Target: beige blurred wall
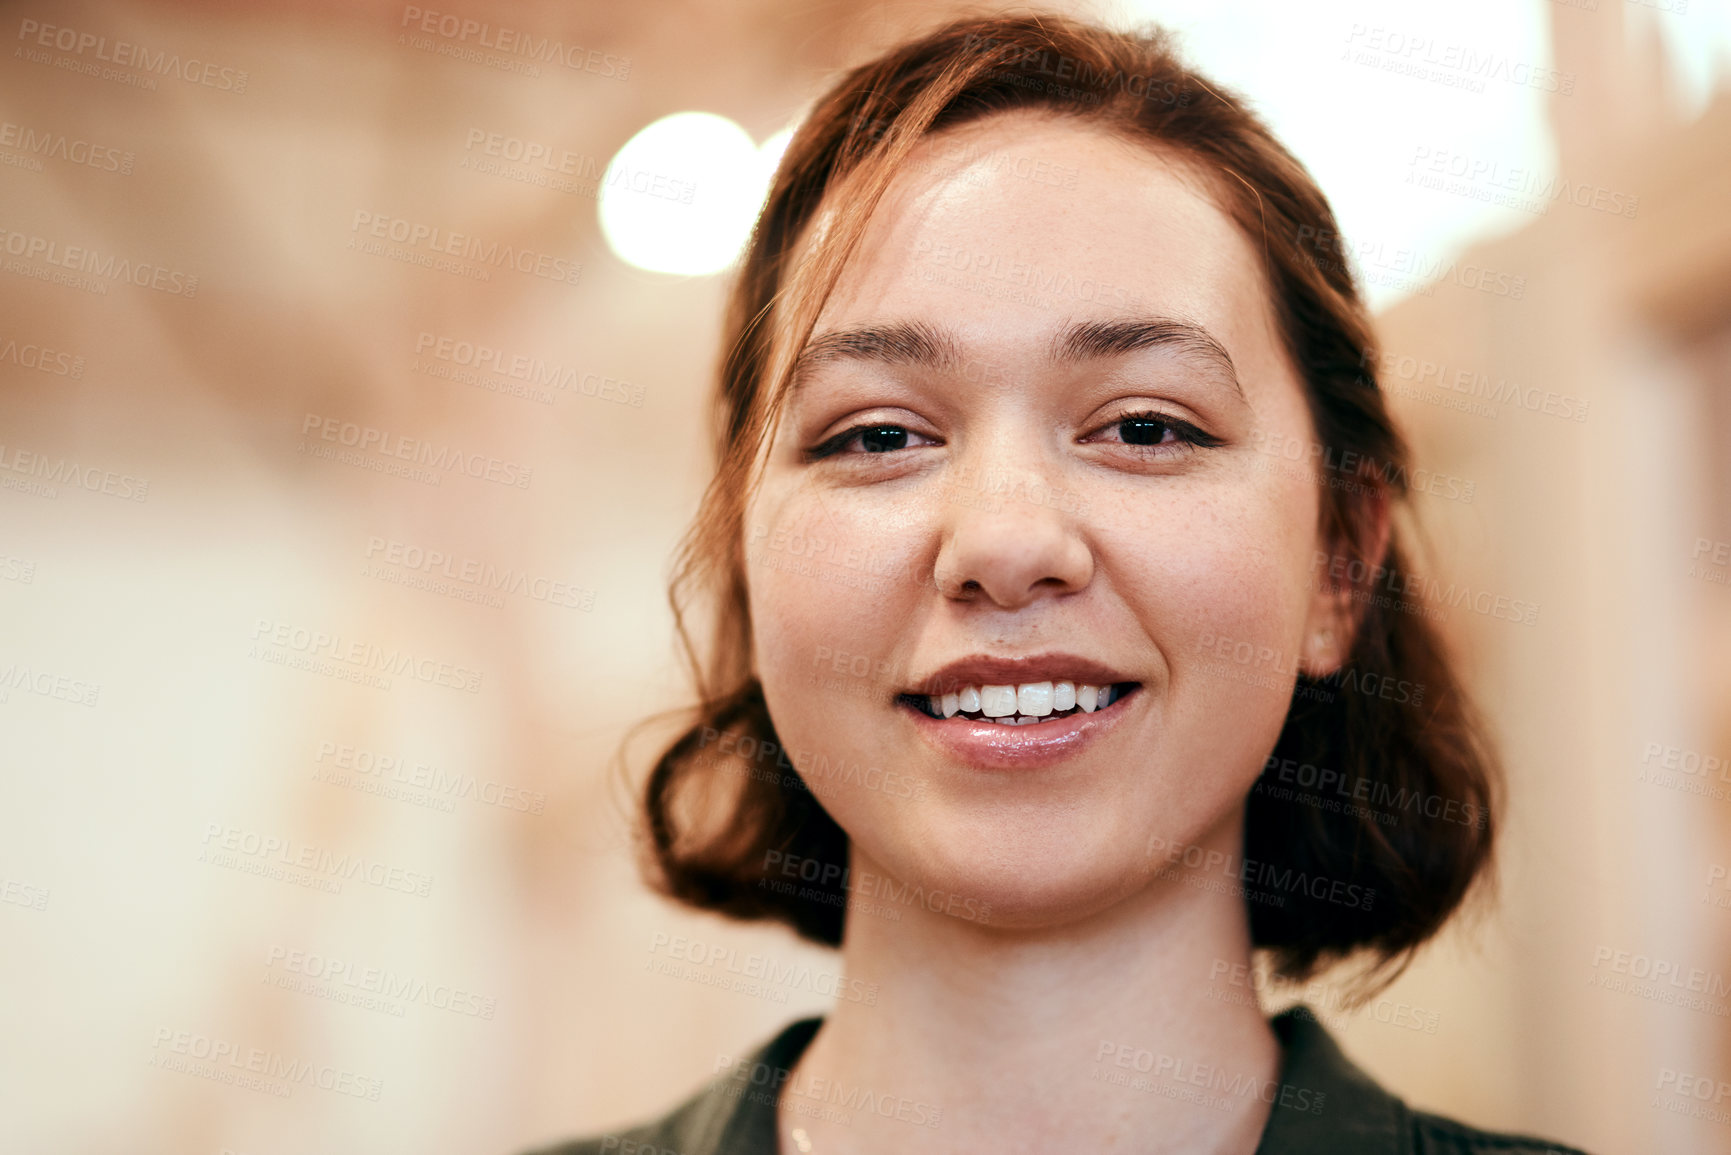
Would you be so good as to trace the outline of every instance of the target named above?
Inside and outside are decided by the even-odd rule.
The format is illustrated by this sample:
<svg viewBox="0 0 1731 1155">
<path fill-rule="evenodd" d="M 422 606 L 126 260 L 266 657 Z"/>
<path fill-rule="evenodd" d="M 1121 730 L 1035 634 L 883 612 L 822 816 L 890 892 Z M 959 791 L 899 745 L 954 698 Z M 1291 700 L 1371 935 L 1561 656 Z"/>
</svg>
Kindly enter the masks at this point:
<svg viewBox="0 0 1731 1155">
<path fill-rule="evenodd" d="M 1687 1078 L 1725 1081 L 1731 922 L 1723 879 L 1731 849 L 1731 781 L 1707 761 L 1731 754 L 1731 569 L 1717 544 L 1731 537 L 1731 217 L 1731 103 L 1723 93 L 1699 120 L 1685 124 L 1672 109 L 1659 47 L 1617 10 L 1556 9 L 1557 67 L 1580 75 L 1575 98 L 1552 105 L 1567 193 L 1513 234 L 1465 252 L 1447 277 L 1382 316 L 1384 387 L 1429 468 L 1476 483 L 1474 501 L 1425 504 L 1431 572 L 1538 608 L 1534 627 L 1456 610 L 1450 624 L 1502 741 L 1511 783 L 1499 902 L 1456 930 L 1397 987 L 1416 1002 L 1447 1008 L 1452 1027 L 1429 1048 L 1410 1047 L 1360 1022 L 1349 1034 L 1354 1050 L 1417 1103 L 1464 1110 L 1496 1126 L 1532 1128 L 1611 1151 L 1720 1151 L 1731 1145 L 1724 1118 L 1699 1118 Z M 1664 963 L 1683 981 L 1640 982 L 1638 972 Z"/>
<path fill-rule="evenodd" d="M 703 432 L 724 281 L 637 272 L 606 251 L 588 191 L 535 187 L 463 167 L 472 129 L 540 141 L 604 163 L 639 126 L 686 107 L 731 115 L 760 140 L 786 125 L 832 70 L 939 13 L 931 4 L 483 4 L 461 11 L 592 48 L 629 66 L 522 74 L 403 43 L 403 5 L 11 4 L 0 9 L 0 121 L 112 150 L 113 169 L 54 158 L 0 164 L 0 229 L 165 270 L 160 285 L 51 283 L 42 253 L 0 275 L 0 674 L 27 671 L 0 706 L 0 1144 L 12 1150 L 282 1153 L 347 1148 L 500 1152 L 661 1112 L 716 1065 L 824 999 L 799 988 L 754 998 L 648 972 L 656 936 L 681 935 L 834 972 L 837 959 L 774 930 L 727 925 L 649 897 L 630 856 L 631 787 L 610 759 L 630 723 L 685 698 L 663 591 L 671 552 L 707 477 Z M 1661 1070 L 1731 1080 L 1724 1016 L 1592 985 L 1601 948 L 1731 974 L 1716 865 L 1731 865 L 1731 799 L 1687 792 L 1707 775 L 1643 781 L 1648 746 L 1731 755 L 1731 586 L 1692 555 L 1698 540 L 1731 541 L 1731 243 L 1725 231 L 1731 125 L 1723 98 L 1700 123 L 1679 124 L 1658 100 L 1656 65 L 1609 5 L 1557 11 L 1559 51 L 1601 94 L 1559 131 L 1572 177 L 1641 199 L 1634 219 L 1564 204 L 1462 259 L 1526 278 L 1519 301 L 1448 280 L 1382 318 L 1387 350 L 1416 364 L 1396 403 L 1428 467 L 1475 483 L 1473 502 L 1416 502 L 1433 543 L 1429 573 L 1541 607 L 1531 628 L 1457 609 L 1449 621 L 1505 743 L 1512 786 L 1501 898 L 1450 933 L 1377 1003 L 1355 1015 L 1308 991 L 1371 1070 L 1418 1103 L 1488 1125 L 1541 1131 L 1607 1154 L 1726 1150 L 1731 1126 L 1668 1111 Z M 582 264 L 575 285 L 495 268 L 486 282 L 351 249 L 357 212 L 404 218 Z M 539 400 L 435 375 L 424 337 L 489 345 L 611 381 L 621 402 L 562 388 Z M 22 54 L 26 20 L 201 60 L 200 79 L 89 74 Z M 459 452 L 495 476 L 401 477 L 377 451 L 348 462 L 319 456 L 326 419 Z M 1421 361 L 1591 401 L 1584 422 L 1502 404 L 1488 417 L 1415 371 Z M 412 659 L 413 671 L 361 685 L 352 662 L 293 668 L 298 638 Z M 408 558 L 435 552 L 524 579 L 495 598 L 462 579 L 425 590 Z M 207 1046 L 294 1074 L 245 1087 L 182 1069 Z M 404 992 L 361 1006 L 354 983 L 310 981 L 332 959 Z M 7 342 L 58 353 L 46 370 L 6 358 Z M 282 878 L 255 845 L 314 865 Z M 89 485 L 44 483 L 35 460 Z"/>
</svg>

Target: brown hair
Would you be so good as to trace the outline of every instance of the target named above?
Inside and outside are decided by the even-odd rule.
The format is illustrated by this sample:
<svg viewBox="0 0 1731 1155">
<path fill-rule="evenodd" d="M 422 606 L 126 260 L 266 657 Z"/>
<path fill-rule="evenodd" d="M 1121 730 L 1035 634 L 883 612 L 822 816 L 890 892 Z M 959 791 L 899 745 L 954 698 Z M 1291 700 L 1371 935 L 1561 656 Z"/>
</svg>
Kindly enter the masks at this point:
<svg viewBox="0 0 1731 1155">
<path fill-rule="evenodd" d="M 1244 856 L 1288 876 L 1346 882 L 1361 900 L 1343 904 L 1337 890 L 1287 887 L 1281 900 L 1249 902 L 1252 938 L 1285 977 L 1300 978 L 1364 948 L 1397 972 L 1457 906 L 1490 859 L 1497 774 L 1493 755 L 1431 623 L 1374 589 L 1396 587 L 1406 570 L 1396 528 L 1382 556 L 1372 556 L 1376 505 L 1405 497 L 1407 451 L 1374 380 L 1376 346 L 1349 269 L 1308 255 L 1305 242 L 1337 235 L 1333 213 L 1312 178 L 1240 99 L 1187 69 L 1162 32 L 1120 33 L 1055 15 L 961 20 L 919 37 L 846 74 L 816 103 L 786 152 L 732 288 L 714 423 L 718 468 L 682 544 L 669 597 L 700 697 L 693 722 L 657 759 L 643 794 L 650 865 L 660 890 L 693 906 L 741 918 L 779 919 L 810 940 L 837 946 L 842 938 L 845 895 L 774 886 L 766 862 L 816 860 L 833 876 L 847 860 L 847 838 L 784 756 L 752 666 L 742 520 L 754 463 L 777 418 L 790 355 L 810 338 L 817 314 L 898 166 L 923 136 L 1005 110 L 1035 110 L 1106 128 L 1185 159 L 1258 252 L 1287 351 L 1300 374 L 1325 460 L 1355 463 L 1324 486 L 1320 529 L 1334 563 L 1326 580 L 1353 605 L 1356 625 L 1346 663 L 1328 679 L 1300 679 L 1282 734 L 1247 803 Z M 1306 771 L 1348 784 L 1360 805 L 1340 806 L 1275 780 L 1304 782 Z M 686 612 L 700 600 L 713 615 L 711 644 L 702 658 L 693 645 Z M 822 206 L 832 208 L 793 287 L 793 254 Z"/>
</svg>

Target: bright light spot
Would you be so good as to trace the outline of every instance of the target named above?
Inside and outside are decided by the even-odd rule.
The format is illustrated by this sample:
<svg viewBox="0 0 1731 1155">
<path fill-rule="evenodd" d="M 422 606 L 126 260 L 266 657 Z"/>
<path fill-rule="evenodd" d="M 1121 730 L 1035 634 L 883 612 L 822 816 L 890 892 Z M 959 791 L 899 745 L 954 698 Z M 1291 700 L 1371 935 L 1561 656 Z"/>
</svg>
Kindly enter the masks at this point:
<svg viewBox="0 0 1731 1155">
<path fill-rule="evenodd" d="M 1324 259 L 1346 259 L 1358 268 L 1369 304 L 1380 309 L 1420 288 L 1476 242 L 1528 225 L 1544 211 L 1490 179 L 1450 179 L 1445 169 L 1452 164 L 1499 175 L 1529 174 L 1541 188 L 1556 174 L 1558 160 L 1546 108 L 1552 97 L 1537 84 L 1517 84 L 1509 78 L 1553 69 L 1545 0 L 1455 0 L 1450 4 L 1389 4 L 1384 0 L 1311 0 L 1303 5 L 1266 0 L 1130 0 L 1129 9 L 1181 31 L 1189 57 L 1210 77 L 1245 94 L 1288 148 L 1308 167 L 1332 202 L 1343 236 L 1315 253 Z M 1606 11 L 1624 7 L 1624 0 L 1601 0 Z"/>
<path fill-rule="evenodd" d="M 657 120 L 634 135 L 611 160 L 603 177 L 599 199 L 599 218 L 602 231 L 614 253 L 631 265 L 651 271 L 687 275 L 713 274 L 729 266 L 739 255 L 765 197 L 771 177 L 791 134 L 785 131 L 770 138 L 760 149 L 742 127 L 726 117 L 704 112 L 680 112 Z"/>
<path fill-rule="evenodd" d="M 788 128 L 775 133 L 764 142 L 759 151 L 759 162 L 762 168 L 763 195 L 767 196 L 769 185 L 773 178 L 775 171 L 793 136 L 793 128 Z"/>
</svg>

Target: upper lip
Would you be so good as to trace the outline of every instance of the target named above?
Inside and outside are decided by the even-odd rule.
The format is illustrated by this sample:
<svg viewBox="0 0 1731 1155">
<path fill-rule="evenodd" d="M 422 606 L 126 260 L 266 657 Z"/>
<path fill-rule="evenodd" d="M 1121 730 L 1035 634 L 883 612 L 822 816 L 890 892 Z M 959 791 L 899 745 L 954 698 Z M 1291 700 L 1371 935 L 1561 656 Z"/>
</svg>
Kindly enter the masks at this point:
<svg viewBox="0 0 1731 1155">
<path fill-rule="evenodd" d="M 1049 681 L 1061 681 L 1102 686 L 1134 680 L 1100 661 L 1069 653 L 1050 652 L 1024 656 L 973 655 L 946 664 L 917 683 L 907 693 L 939 695 L 978 685 L 1016 685 Z"/>
</svg>

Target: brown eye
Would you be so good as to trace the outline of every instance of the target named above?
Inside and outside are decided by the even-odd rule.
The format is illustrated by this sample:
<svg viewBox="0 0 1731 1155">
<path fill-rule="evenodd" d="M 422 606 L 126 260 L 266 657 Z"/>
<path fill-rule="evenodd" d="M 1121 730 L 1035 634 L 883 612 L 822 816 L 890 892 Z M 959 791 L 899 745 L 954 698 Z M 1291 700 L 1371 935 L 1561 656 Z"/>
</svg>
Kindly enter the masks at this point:
<svg viewBox="0 0 1731 1155">
<path fill-rule="evenodd" d="M 1126 444 L 1143 445 L 1155 445 L 1160 443 L 1171 428 L 1171 424 L 1157 417 L 1133 416 L 1125 418 L 1118 422 L 1121 438 Z"/>
<path fill-rule="evenodd" d="M 1223 444 L 1220 440 L 1188 422 L 1156 412 L 1127 413 L 1106 426 L 1101 430 L 1118 429 L 1120 443 L 1141 448 L 1163 448 L 1166 452 L 1200 447 L 1207 448 Z"/>
<path fill-rule="evenodd" d="M 906 447 L 908 431 L 900 427 L 884 425 L 865 428 L 858 431 L 858 436 L 862 450 L 868 453 L 882 453 Z"/>
<path fill-rule="evenodd" d="M 920 438 L 931 441 L 926 435 L 913 433 L 903 426 L 885 423 L 857 425 L 841 432 L 815 447 L 806 451 L 806 461 L 814 461 L 835 455 L 880 455 L 917 447 L 910 444 L 910 438 Z"/>
</svg>

